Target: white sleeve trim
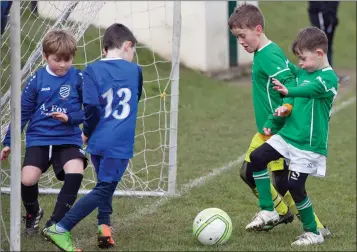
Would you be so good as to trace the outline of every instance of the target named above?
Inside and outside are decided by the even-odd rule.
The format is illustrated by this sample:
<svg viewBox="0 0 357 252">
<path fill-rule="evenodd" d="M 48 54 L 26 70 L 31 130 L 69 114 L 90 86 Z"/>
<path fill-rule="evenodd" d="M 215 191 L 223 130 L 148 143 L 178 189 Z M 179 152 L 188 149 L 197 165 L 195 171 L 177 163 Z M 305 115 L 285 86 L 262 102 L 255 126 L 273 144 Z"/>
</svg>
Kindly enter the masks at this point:
<svg viewBox="0 0 357 252">
<path fill-rule="evenodd" d="M 334 70 L 331 68 L 333 67 L 327 67 L 323 69 L 321 70 L 323 71 Z"/>
<path fill-rule="evenodd" d="M 283 72 L 287 71 L 291 71 L 290 70 L 289 68 L 284 68 L 286 69 L 281 70 L 270 76 L 268 77 L 272 78 Z"/>
<path fill-rule="evenodd" d="M 330 88 L 332 89 L 327 89 L 325 81 L 323 80 L 321 76 L 318 76 L 316 79 L 322 84 L 326 92 L 330 91 L 333 92 L 334 95 L 337 95 L 337 91 L 336 91 L 335 87 Z"/>
</svg>

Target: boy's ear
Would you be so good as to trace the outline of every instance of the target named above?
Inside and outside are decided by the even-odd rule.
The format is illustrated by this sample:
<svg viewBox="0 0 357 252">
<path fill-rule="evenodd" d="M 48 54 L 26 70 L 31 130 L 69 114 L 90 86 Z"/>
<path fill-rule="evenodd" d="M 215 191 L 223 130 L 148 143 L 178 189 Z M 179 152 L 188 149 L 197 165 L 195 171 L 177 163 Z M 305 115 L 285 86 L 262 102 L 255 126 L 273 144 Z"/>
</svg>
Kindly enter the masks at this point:
<svg viewBox="0 0 357 252">
<path fill-rule="evenodd" d="M 324 55 L 325 54 L 322 49 L 317 49 L 316 52 L 319 58 L 322 58 Z"/>
<path fill-rule="evenodd" d="M 260 34 L 263 33 L 263 29 L 261 25 L 257 25 L 256 27 L 256 31 Z"/>
<path fill-rule="evenodd" d="M 125 41 L 124 43 L 124 47 L 126 51 L 127 49 L 132 47 L 132 45 L 133 45 L 131 41 Z"/>
<path fill-rule="evenodd" d="M 107 54 L 107 52 L 103 47 L 102 52 L 105 57 Z"/>
</svg>

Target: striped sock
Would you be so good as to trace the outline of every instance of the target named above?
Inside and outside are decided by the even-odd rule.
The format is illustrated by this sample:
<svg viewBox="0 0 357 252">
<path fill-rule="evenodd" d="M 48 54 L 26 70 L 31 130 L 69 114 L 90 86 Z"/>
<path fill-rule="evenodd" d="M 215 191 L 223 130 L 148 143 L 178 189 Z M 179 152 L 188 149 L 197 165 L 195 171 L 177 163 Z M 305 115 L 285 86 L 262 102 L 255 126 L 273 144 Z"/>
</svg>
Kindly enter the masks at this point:
<svg viewBox="0 0 357 252">
<path fill-rule="evenodd" d="M 272 184 L 270 185 L 271 189 L 272 197 L 274 203 L 274 207 L 278 213 L 279 215 L 283 215 L 287 214 L 288 210 L 289 210 L 287 206 L 278 193 Z"/>
<path fill-rule="evenodd" d="M 255 181 L 257 190 L 258 191 L 259 207 L 263 210 L 273 211 L 274 209 L 274 203 L 272 199 L 271 189 L 270 184 L 270 177 L 269 173 L 267 169 L 265 169 L 257 172 L 253 172 L 253 177 Z"/>
<path fill-rule="evenodd" d="M 296 207 L 299 212 L 303 226 L 304 231 L 311 232 L 318 234 L 317 225 L 316 221 L 315 220 L 315 216 L 313 211 L 312 204 L 308 196 L 306 196 L 306 197 L 302 202 L 296 203 Z"/>
</svg>

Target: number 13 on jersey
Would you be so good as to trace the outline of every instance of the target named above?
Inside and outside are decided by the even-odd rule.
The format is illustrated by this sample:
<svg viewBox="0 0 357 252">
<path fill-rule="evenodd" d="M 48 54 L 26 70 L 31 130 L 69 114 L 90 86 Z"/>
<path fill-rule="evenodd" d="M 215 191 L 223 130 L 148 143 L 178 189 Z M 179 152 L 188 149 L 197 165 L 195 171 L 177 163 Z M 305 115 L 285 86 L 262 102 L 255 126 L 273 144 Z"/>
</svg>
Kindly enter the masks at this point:
<svg viewBox="0 0 357 252">
<path fill-rule="evenodd" d="M 122 106 L 122 110 L 120 114 L 119 114 L 118 110 L 112 110 L 114 94 L 112 88 L 111 88 L 103 94 L 102 95 L 103 99 L 107 99 L 107 104 L 105 108 L 105 114 L 104 118 L 108 118 L 111 114 L 116 120 L 122 120 L 129 116 L 130 110 L 130 106 L 128 102 L 129 102 L 132 96 L 131 90 L 128 88 L 120 88 L 116 93 L 116 95 L 118 95 L 120 99 L 123 98 L 122 100 L 119 101 L 118 106 Z"/>
</svg>

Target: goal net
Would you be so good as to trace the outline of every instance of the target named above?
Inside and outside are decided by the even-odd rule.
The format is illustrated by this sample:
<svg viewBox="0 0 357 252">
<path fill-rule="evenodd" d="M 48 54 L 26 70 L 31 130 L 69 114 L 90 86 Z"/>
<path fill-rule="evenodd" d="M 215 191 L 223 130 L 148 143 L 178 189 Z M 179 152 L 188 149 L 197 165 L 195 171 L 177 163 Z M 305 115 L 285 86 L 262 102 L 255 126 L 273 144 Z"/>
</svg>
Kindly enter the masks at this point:
<svg viewBox="0 0 357 252">
<path fill-rule="evenodd" d="M 176 178 L 177 128 L 180 32 L 181 28 L 180 7 L 177 3 L 166 1 L 38 1 L 37 9 L 33 9 L 30 1 L 21 1 L 21 76 L 23 88 L 28 78 L 46 63 L 42 60 L 42 39 L 47 32 L 53 29 L 68 29 L 74 33 L 78 44 L 78 49 L 73 65 L 83 70 L 87 64 L 102 58 L 102 38 L 105 28 L 115 22 L 123 23 L 132 30 L 138 41 L 135 61 L 142 67 L 144 80 L 142 97 L 139 103 L 134 156 L 130 161 L 128 168 L 114 195 L 151 196 L 163 196 L 175 193 Z M 11 92 L 10 87 L 11 55 L 9 23 L 1 37 L 1 65 L 0 86 L 1 110 L 0 117 L 1 127 L 0 136 L 3 141 L 10 123 L 10 110 Z M 0 176 L 1 189 L 0 200 L 0 239 L 1 243 L 0 250 L 10 248 L 4 244 L 9 244 L 8 226 L 10 213 L 10 199 L 3 194 L 11 192 L 10 183 L 11 169 L 9 160 L 1 163 Z M 57 194 L 63 182 L 58 181 L 50 168 L 41 178 L 39 182 L 40 193 Z M 93 188 L 96 182 L 96 175 L 93 167 L 90 163 L 85 171 L 80 194 L 85 194 Z M 22 158 L 25 151 L 25 128 L 22 139 Z"/>
<path fill-rule="evenodd" d="M 32 10 L 30 2 L 22 1 L 21 6 L 21 35 L 22 87 L 30 75 L 45 64 L 42 58 L 41 43 L 44 36 L 49 30 L 59 28 L 67 29 L 73 32 L 78 42 L 78 49 L 74 62 L 74 66 L 83 69 L 87 64 L 102 58 L 102 38 L 105 28 L 115 22 L 123 23 L 131 29 L 139 42 L 137 49 L 135 61 L 142 67 L 144 79 L 144 90 L 139 105 L 135 143 L 135 153 L 129 164 L 127 171 L 117 189 L 114 195 L 131 195 L 144 196 L 148 195 L 161 196 L 174 191 L 176 178 L 176 144 L 178 89 L 178 63 L 180 27 L 179 17 L 174 23 L 175 10 L 173 2 L 161 1 L 142 1 L 138 2 L 130 1 L 38 1 L 37 11 Z M 9 23 L 2 37 L 1 50 L 2 54 L 1 63 L 1 140 L 3 140 L 10 122 L 10 65 Z M 62 183 L 56 180 L 54 173 L 50 168 L 47 173 L 43 174 L 39 183 L 40 192 L 47 193 L 58 193 Z M 80 193 L 86 193 L 96 184 L 96 175 L 93 168 L 91 164 L 86 169 Z M 2 192 L 10 192 L 10 162 L 2 164 L 1 175 L 1 186 Z M 23 146 L 25 146 L 25 134 L 23 134 Z"/>
</svg>

